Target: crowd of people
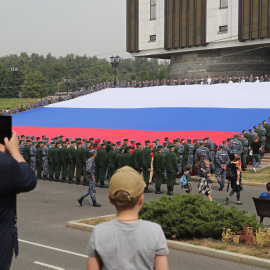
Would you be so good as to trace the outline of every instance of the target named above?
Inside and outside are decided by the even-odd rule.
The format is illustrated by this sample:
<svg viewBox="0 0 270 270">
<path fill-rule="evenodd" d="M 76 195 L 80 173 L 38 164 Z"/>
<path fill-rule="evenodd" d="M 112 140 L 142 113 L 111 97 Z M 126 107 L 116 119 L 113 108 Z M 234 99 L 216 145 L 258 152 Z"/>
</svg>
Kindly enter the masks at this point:
<svg viewBox="0 0 270 270">
<path fill-rule="evenodd" d="M 44 135 L 40 137 L 32 137 L 21 135 L 19 149 L 21 154 L 37 175 L 38 179 L 64 182 L 73 184 L 89 186 L 89 175 L 95 180 L 95 187 L 108 188 L 104 181 L 109 180 L 116 170 L 125 166 L 130 166 L 143 175 L 146 186 L 144 192 L 149 192 L 149 185 L 155 182 L 155 193 L 160 194 L 161 183 L 167 183 L 167 194 L 172 195 L 177 176 L 180 177 L 184 174 L 199 175 L 199 192 L 211 199 L 210 192 L 211 173 L 215 173 L 220 187 L 220 192 L 224 187 L 229 164 L 235 164 L 237 186 L 241 186 L 241 172 L 246 170 L 247 164 L 253 163 L 253 172 L 259 166 L 261 157 L 264 153 L 270 151 L 270 124 L 264 121 L 253 128 L 248 133 L 244 130 L 241 134 L 237 134 L 232 138 L 225 140 L 218 146 L 207 137 L 203 139 L 184 139 L 176 138 L 171 143 L 167 137 L 161 142 L 159 138 L 154 141 L 145 140 L 144 145 L 133 140 L 124 139 L 124 144 L 120 141 L 112 142 L 98 138 L 83 139 L 79 138 L 65 138 L 61 135 L 50 140 Z M 90 189 L 80 200 L 80 205 L 84 197 L 91 193 Z M 97 205 L 93 196 L 93 204 Z"/>
<path fill-rule="evenodd" d="M 15 108 L 10 107 L 8 108 L 0 109 L 0 115 L 7 116 L 16 114 L 46 106 L 52 104 L 76 98 L 82 96 L 94 93 L 105 89 L 112 88 L 141 88 L 157 86 L 163 86 L 192 85 L 210 85 L 214 84 L 235 83 L 244 83 L 248 82 L 252 83 L 265 82 L 270 82 L 270 74 L 258 77 L 258 76 L 253 77 L 252 73 L 251 75 L 244 77 L 233 76 L 233 77 L 228 76 L 222 77 L 216 77 L 212 78 L 211 76 L 198 78 L 188 79 L 176 79 L 150 80 L 140 81 L 142 80 L 133 80 L 130 82 L 125 80 L 114 82 L 109 81 L 97 84 L 87 88 L 82 87 L 81 89 L 69 94 L 61 96 L 53 97 L 46 97 L 24 106 L 22 105 Z M 19 93 L 19 98 L 22 98 L 22 92 Z"/>
</svg>

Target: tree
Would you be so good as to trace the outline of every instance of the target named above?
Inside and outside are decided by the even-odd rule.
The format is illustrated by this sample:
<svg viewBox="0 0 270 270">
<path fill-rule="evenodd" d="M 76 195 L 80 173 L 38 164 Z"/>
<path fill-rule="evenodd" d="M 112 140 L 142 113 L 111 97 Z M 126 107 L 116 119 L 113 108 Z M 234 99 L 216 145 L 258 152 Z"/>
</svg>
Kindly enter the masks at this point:
<svg viewBox="0 0 270 270">
<path fill-rule="evenodd" d="M 35 71 L 37 72 L 27 74 L 26 76 L 22 87 L 23 91 L 23 96 L 29 98 L 39 98 L 47 96 L 47 91 L 46 80 L 42 74 L 38 71 Z"/>
</svg>

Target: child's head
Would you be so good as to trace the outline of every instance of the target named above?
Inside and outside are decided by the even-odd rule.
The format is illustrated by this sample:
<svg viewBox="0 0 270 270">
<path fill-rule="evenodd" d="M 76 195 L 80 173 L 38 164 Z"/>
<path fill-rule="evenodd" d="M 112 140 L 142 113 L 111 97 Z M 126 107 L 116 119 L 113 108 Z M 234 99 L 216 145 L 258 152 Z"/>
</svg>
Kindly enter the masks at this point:
<svg viewBox="0 0 270 270">
<path fill-rule="evenodd" d="M 270 183 L 269 181 L 266 185 L 266 188 L 269 193 L 270 191 Z"/>
<path fill-rule="evenodd" d="M 109 199 L 111 203 L 115 205 L 117 211 L 120 211 L 134 208 L 139 201 L 142 206 L 144 188 L 146 187 L 145 183 L 142 176 L 136 171 L 129 166 L 125 166 L 115 172 L 111 179 L 109 189 Z"/>
<path fill-rule="evenodd" d="M 191 168 L 191 166 L 189 165 L 186 166 L 186 171 L 190 172 Z"/>
<path fill-rule="evenodd" d="M 237 161 L 240 160 L 240 156 L 239 155 L 235 155 L 235 159 L 233 160 Z"/>
<path fill-rule="evenodd" d="M 209 168 L 208 167 L 210 166 L 210 162 L 209 161 L 205 161 L 205 167 Z"/>
</svg>

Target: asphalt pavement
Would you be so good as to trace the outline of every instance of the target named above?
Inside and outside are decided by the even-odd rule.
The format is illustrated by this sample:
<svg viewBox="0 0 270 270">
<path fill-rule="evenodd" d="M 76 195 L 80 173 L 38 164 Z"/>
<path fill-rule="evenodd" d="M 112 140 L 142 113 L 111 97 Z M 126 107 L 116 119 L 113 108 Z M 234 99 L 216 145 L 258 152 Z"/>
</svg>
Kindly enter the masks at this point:
<svg viewBox="0 0 270 270">
<path fill-rule="evenodd" d="M 65 228 L 68 221 L 104 215 L 115 214 L 115 209 L 109 202 L 107 197 L 108 189 L 103 189 L 97 188 L 97 201 L 102 204 L 102 208 L 94 208 L 90 202 L 89 198 L 84 200 L 83 208 L 78 205 L 77 200 L 87 187 L 44 181 L 40 180 L 35 190 L 29 193 L 18 195 L 18 219 L 19 245 L 20 249 L 19 256 L 13 260 L 11 270 L 24 269 L 30 270 L 35 269 L 39 270 L 46 269 L 69 270 L 86 269 L 87 260 L 86 251 L 86 247 L 91 233 Z M 171 270 L 186 269 L 199 269 L 201 270 L 215 268 L 220 270 L 239 269 L 237 270 L 261 269 L 244 265 L 193 254 L 170 249 L 169 260 L 169 265 Z M 255 208 L 251 198 L 259 195 L 265 189 L 260 187 L 251 187 L 245 186 L 241 196 L 242 206 L 236 205 L 236 194 L 232 199 L 228 207 L 235 206 L 251 214 L 255 214 Z M 213 184 L 212 197 L 223 204 L 228 193 L 225 190 L 219 193 L 217 184 Z M 153 193 L 145 194 L 145 202 L 158 199 L 160 196 Z M 179 186 L 175 186 L 175 192 L 182 194 L 184 192 Z M 196 183 L 192 182 L 193 193 L 197 192 Z M 270 227 L 270 219 L 265 219 L 265 224 Z M 166 188 L 164 184 L 162 187 L 165 192 Z M 150 189 L 154 190 L 154 186 L 150 186 Z"/>
</svg>

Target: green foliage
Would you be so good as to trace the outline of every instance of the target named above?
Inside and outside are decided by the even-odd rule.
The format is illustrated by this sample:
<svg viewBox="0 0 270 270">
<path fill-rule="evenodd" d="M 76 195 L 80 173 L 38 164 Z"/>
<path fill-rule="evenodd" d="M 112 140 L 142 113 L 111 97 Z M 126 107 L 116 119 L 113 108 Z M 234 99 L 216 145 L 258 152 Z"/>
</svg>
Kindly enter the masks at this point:
<svg viewBox="0 0 270 270">
<path fill-rule="evenodd" d="M 162 196 L 159 201 L 152 201 L 148 204 L 144 203 L 143 207 L 140 213 L 140 218 L 160 224 L 167 238 L 210 238 L 219 239 L 221 238 L 224 227 L 229 228 L 234 232 L 237 232 L 241 230 L 246 226 L 256 229 L 262 226 L 258 224 L 256 216 L 254 215 L 250 217 L 246 215 L 246 211 L 239 211 L 237 208 L 233 207 L 229 209 L 216 202 L 212 202 L 205 200 L 204 196 L 187 194 L 183 195 L 175 194 L 172 198 L 165 195 Z"/>
<path fill-rule="evenodd" d="M 95 57 L 80 56 L 72 54 L 62 57 L 57 58 L 49 54 L 45 57 L 34 53 L 29 56 L 26 52 L 19 55 L 13 55 L 5 56 L 0 58 L 0 98 L 7 98 L 18 97 L 18 93 L 23 87 L 24 97 L 44 97 L 47 95 L 54 95 L 58 90 L 59 84 L 59 91 L 67 91 L 67 87 L 63 82 L 65 77 L 71 79 L 71 83 L 69 87 L 69 91 L 74 91 L 78 90 L 82 87 L 86 87 L 109 81 L 114 81 L 114 70 L 107 59 L 99 59 Z M 135 80 L 150 80 L 167 78 L 169 75 L 169 63 L 160 63 L 155 59 L 150 60 L 142 58 L 120 60 L 117 72 L 117 80 L 124 80 L 128 81 Z M 25 87 L 30 85 L 30 81 L 42 82 L 47 87 L 29 88 Z M 18 66 L 19 72 L 14 76 L 11 72 L 12 66 Z M 41 74 L 38 79 L 34 72 Z"/>
<path fill-rule="evenodd" d="M 46 81 L 42 74 L 40 72 L 36 71 L 37 72 L 27 74 L 25 78 L 24 83 L 22 87 L 23 91 L 23 96 L 29 98 L 37 98 L 42 97 L 47 95 L 47 90 L 45 85 Z"/>
</svg>

